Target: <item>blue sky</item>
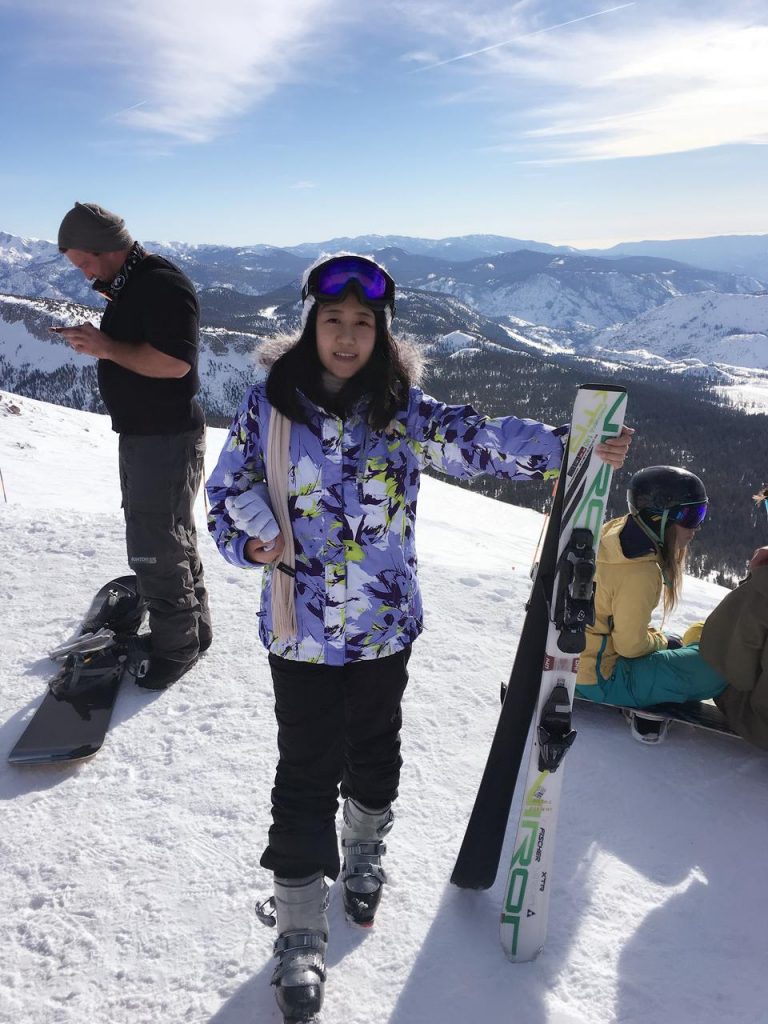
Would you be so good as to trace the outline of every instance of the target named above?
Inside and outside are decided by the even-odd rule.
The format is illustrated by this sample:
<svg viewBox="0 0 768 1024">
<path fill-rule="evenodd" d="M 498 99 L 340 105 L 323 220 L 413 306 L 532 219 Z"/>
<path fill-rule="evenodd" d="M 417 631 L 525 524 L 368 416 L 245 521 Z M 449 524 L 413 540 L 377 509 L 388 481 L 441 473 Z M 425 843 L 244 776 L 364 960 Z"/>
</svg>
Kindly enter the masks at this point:
<svg viewBox="0 0 768 1024">
<path fill-rule="evenodd" d="M 596 0 L 334 0 L 124 0 L 120 4 L 87 0 L 0 0 L 0 231 L 50 239 L 73 200 L 96 201 L 123 214 L 136 238 L 284 246 L 342 235 L 395 233 L 428 237 L 491 233 L 587 247 L 627 240 L 768 232 L 768 3 L 747 1 L 678 3 L 660 0 L 613 3 Z"/>
</svg>

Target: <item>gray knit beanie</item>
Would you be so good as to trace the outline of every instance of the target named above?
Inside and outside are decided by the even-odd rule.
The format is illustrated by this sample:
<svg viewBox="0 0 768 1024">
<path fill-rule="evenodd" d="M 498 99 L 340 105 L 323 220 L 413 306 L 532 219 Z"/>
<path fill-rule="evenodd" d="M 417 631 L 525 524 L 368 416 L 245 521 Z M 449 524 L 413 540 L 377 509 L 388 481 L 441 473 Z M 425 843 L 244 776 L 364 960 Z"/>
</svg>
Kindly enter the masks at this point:
<svg viewBox="0 0 768 1024">
<path fill-rule="evenodd" d="M 66 214 L 61 223 L 58 234 L 58 245 L 60 249 L 76 249 L 94 253 L 113 252 L 131 248 L 134 240 L 126 229 L 124 219 L 97 204 L 76 202 L 73 208 Z"/>
</svg>

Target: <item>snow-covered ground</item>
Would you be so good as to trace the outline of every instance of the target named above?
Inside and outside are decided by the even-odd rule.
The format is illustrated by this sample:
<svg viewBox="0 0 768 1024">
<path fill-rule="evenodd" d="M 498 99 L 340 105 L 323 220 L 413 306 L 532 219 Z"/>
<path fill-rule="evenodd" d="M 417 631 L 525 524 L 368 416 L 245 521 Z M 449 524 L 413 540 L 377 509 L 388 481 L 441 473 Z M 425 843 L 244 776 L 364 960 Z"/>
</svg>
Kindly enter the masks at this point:
<svg viewBox="0 0 768 1024">
<path fill-rule="evenodd" d="M 768 892 L 760 866 L 768 843 L 768 758 L 737 740 L 677 727 L 657 750 L 635 743 L 619 716 L 596 708 L 577 713 L 578 740 L 567 758 L 548 943 L 536 963 L 512 966 L 497 944 L 504 867 L 490 892 L 461 892 L 448 883 L 498 714 L 499 683 L 509 675 L 528 588 L 528 569 L 541 523 L 540 516 L 424 478 L 418 532 L 428 629 L 415 646 L 404 710 L 404 772 L 387 862 L 390 879 L 374 932 L 353 931 L 344 923 L 338 891 L 333 891 L 325 1024 L 672 1024 L 763 1024 L 768 1018 Z M 270 983 L 272 933 L 255 921 L 253 900 L 269 891 L 269 876 L 257 865 L 269 822 L 269 796 L 276 756 L 270 678 L 254 624 L 260 574 L 228 567 L 203 531 L 202 542 L 216 632 L 214 646 L 185 678 L 164 694 L 123 687 L 106 745 L 93 760 L 74 767 L 12 769 L 1 763 L 0 1021 L 24 1024 L 278 1024 Z M 116 465 L 116 440 L 104 419 L 0 393 L 0 463 L 8 501 L 0 500 L 0 748 L 7 754 L 37 703 L 54 668 L 45 651 L 71 634 L 98 585 L 126 571 Z M 675 626 L 701 618 L 722 596 L 719 587 L 690 579 Z M 210 463 L 215 460 L 224 432 L 209 432 Z"/>
<path fill-rule="evenodd" d="M 761 377 L 715 388 L 715 389 L 724 400 L 749 413 L 758 414 L 768 412 L 768 374 Z"/>
</svg>

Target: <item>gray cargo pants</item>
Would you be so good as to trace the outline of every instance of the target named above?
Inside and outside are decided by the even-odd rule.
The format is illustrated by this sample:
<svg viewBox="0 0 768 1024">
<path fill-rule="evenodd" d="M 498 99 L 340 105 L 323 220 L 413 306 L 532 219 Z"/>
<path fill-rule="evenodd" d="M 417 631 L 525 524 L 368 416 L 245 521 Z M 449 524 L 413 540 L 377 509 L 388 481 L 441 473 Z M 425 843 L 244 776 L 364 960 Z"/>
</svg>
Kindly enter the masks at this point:
<svg viewBox="0 0 768 1024">
<path fill-rule="evenodd" d="M 202 480 L 205 434 L 203 428 L 178 435 L 119 435 L 119 470 L 125 520 L 128 563 L 138 579 L 140 593 L 148 602 L 153 653 L 184 662 L 198 655 L 201 637 L 210 636 L 210 617 L 201 561 L 198 552 L 193 505 Z"/>
</svg>

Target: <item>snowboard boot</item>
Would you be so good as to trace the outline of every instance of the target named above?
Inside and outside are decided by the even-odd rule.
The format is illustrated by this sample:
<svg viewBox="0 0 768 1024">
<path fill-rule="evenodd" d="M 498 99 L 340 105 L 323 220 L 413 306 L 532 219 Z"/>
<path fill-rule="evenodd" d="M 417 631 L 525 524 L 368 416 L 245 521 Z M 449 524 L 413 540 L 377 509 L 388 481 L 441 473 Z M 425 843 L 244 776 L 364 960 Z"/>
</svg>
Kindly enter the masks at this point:
<svg viewBox="0 0 768 1024">
<path fill-rule="evenodd" d="M 632 737 L 643 744 L 660 744 L 665 738 L 670 724 L 670 720 L 661 715 L 646 711 L 633 709 L 625 711 L 625 716 L 630 726 Z"/>
<path fill-rule="evenodd" d="M 199 653 L 202 654 L 210 648 L 213 640 L 213 634 L 211 624 L 203 620 L 200 620 L 198 627 Z"/>
<path fill-rule="evenodd" d="M 136 685 L 145 689 L 157 691 L 164 690 L 176 682 L 197 663 L 198 655 L 183 661 L 152 654 L 149 660 L 149 667 L 143 675 L 135 678 Z"/>
<path fill-rule="evenodd" d="M 351 923 L 368 928 L 373 926 L 375 914 L 382 894 L 382 887 L 387 879 L 380 861 L 387 850 L 383 838 L 392 828 L 394 816 L 389 805 L 379 810 L 368 809 L 348 797 L 344 802 L 341 838 L 343 858 L 342 873 L 343 899 L 346 917 Z"/>
<path fill-rule="evenodd" d="M 152 641 L 150 632 L 128 638 L 126 673 L 132 676 L 137 686 L 151 690 L 164 690 L 178 680 L 195 665 L 198 659 L 198 654 L 186 660 L 180 660 L 163 657 L 152 652 Z"/>
<path fill-rule="evenodd" d="M 151 633 L 144 633 L 130 637 L 127 646 L 127 654 L 125 667 L 126 673 L 136 681 L 148 673 L 151 653 Z"/>
<path fill-rule="evenodd" d="M 322 1006 L 326 974 L 325 959 L 329 928 L 326 912 L 328 906 L 329 890 L 320 871 L 313 875 L 299 879 L 274 878 L 274 895 L 256 906 L 256 912 L 260 921 L 270 926 L 278 925 L 278 936 L 274 944 L 274 954 L 278 960 L 271 981 L 275 988 L 276 1001 L 286 1024 L 314 1021 Z"/>
</svg>

